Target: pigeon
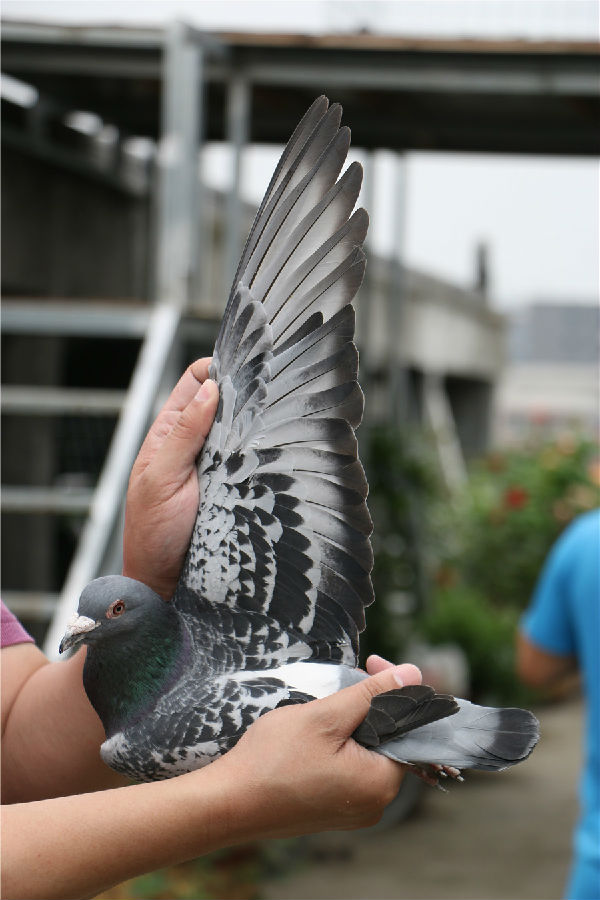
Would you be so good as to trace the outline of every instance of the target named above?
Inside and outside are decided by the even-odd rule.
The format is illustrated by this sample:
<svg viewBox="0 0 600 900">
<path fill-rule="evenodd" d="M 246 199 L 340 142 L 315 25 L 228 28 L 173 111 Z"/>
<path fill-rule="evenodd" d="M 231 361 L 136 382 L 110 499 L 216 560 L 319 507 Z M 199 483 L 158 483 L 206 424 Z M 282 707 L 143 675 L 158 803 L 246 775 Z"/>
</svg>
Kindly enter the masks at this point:
<svg viewBox="0 0 600 900">
<path fill-rule="evenodd" d="M 210 373 L 220 389 L 216 417 L 198 460 L 199 508 L 190 543 L 173 597 L 167 602 L 142 583 L 117 574 L 97 578 L 84 589 L 59 650 L 88 645 L 83 677 L 85 690 L 107 733 L 100 755 L 110 767 L 136 781 L 153 781 L 205 766 L 232 748 L 255 719 L 274 708 L 319 699 L 368 676 L 358 668 L 358 638 L 365 625 L 365 609 L 373 602 L 371 520 L 366 503 L 368 485 L 358 455 L 355 431 L 362 418 L 364 400 L 359 384 L 352 301 L 363 279 L 368 216 L 364 209 L 354 210 L 363 175 L 356 161 L 341 174 L 350 143 L 350 130 L 341 124 L 341 107 L 322 95 L 307 110 L 282 153 L 245 245 L 217 338 Z M 538 721 L 526 710 L 484 708 L 418 684 L 379 694 L 353 736 L 363 746 L 413 767 L 425 776 L 459 775 L 462 768 L 501 770 L 529 756 L 538 738 Z"/>
</svg>

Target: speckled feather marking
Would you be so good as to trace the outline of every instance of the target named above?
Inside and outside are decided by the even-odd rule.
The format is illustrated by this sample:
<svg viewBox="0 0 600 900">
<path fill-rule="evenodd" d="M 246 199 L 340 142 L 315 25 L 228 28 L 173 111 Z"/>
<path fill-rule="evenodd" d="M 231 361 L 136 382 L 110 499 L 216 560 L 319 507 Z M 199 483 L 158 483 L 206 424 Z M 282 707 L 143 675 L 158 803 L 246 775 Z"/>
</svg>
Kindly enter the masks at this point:
<svg viewBox="0 0 600 900">
<path fill-rule="evenodd" d="M 143 780 L 155 780 L 203 766 L 233 746 L 253 721 L 265 712 L 287 702 L 310 699 L 277 677 L 277 672 L 291 662 L 310 657 L 312 651 L 302 640 L 291 638 L 274 621 L 252 613 L 233 612 L 204 604 L 204 615 L 186 617 L 187 638 L 181 651 L 186 655 L 183 677 L 161 696 L 153 709 L 128 725 L 125 731 L 112 735 L 102 748 L 102 756 L 109 765 L 126 775 Z M 183 590 L 182 604 L 199 600 Z"/>
<path fill-rule="evenodd" d="M 200 495 L 199 513 L 180 583 L 195 595 L 232 610 L 262 613 L 277 622 L 283 631 L 303 635 L 316 652 L 344 662 L 355 664 L 359 631 L 364 628 L 364 608 L 372 601 L 370 532 L 372 525 L 366 506 L 367 483 L 358 459 L 354 429 L 362 418 L 363 398 L 358 383 L 352 300 L 362 280 L 365 260 L 361 248 L 368 220 L 363 210 L 352 213 L 361 184 L 361 168 L 354 164 L 338 179 L 349 145 L 349 130 L 339 127 L 341 110 L 321 98 L 314 104 L 296 130 L 269 187 L 246 245 L 216 344 L 211 372 L 221 391 L 216 418 L 198 463 Z M 185 614 L 194 616 L 194 605 L 187 596 Z"/>
<path fill-rule="evenodd" d="M 313 698 L 291 690 L 280 679 L 264 677 L 240 683 L 232 676 L 219 689 L 213 685 L 204 695 L 200 692 L 188 698 L 189 706 L 184 710 L 158 712 L 154 714 L 150 741 L 146 722 L 131 726 L 111 738 L 102 745 L 101 754 L 106 763 L 123 774 L 138 780 L 148 781 L 164 779 L 205 766 L 233 747 L 250 725 L 266 712 L 290 702 L 304 702 Z"/>
</svg>

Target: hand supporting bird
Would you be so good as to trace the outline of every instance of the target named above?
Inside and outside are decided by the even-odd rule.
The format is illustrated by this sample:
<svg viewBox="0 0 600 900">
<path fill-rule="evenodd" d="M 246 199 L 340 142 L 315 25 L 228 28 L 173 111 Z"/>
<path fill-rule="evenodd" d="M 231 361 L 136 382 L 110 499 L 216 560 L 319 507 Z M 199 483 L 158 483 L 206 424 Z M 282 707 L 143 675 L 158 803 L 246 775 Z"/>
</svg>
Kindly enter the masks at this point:
<svg viewBox="0 0 600 900">
<path fill-rule="evenodd" d="M 165 599 L 170 598 L 176 585 L 197 515 L 198 489 L 196 461 L 214 419 L 218 401 L 218 387 L 208 376 L 211 357 L 196 360 L 188 367 L 175 386 L 149 430 L 136 459 L 129 479 L 123 540 L 123 575 L 143 581 Z M 408 663 L 395 667 L 397 676 L 404 685 L 421 684 L 421 674 L 417 666 Z M 375 654 L 366 659 L 366 670 L 369 675 L 375 675 L 389 668 L 394 668 L 394 664 Z"/>
<path fill-rule="evenodd" d="M 378 822 L 385 808 L 396 796 L 404 776 L 406 767 L 383 756 L 369 751 L 352 739 L 351 734 L 365 717 L 375 696 L 404 685 L 421 684 L 421 672 L 410 663 L 396 666 L 374 655 L 366 663 L 374 676 L 320 700 L 278 709 L 264 715 L 251 726 L 235 747 L 215 763 L 214 767 L 231 774 L 227 780 L 246 788 L 240 804 L 251 804 L 248 811 L 261 837 L 288 837 L 329 830 L 346 830 L 372 826 Z M 310 752 L 302 752 L 310 740 Z M 245 811 L 236 807 L 235 815 Z"/>
<path fill-rule="evenodd" d="M 123 574 L 145 583 L 166 600 L 170 600 L 178 580 L 198 511 L 198 481 L 196 461 L 212 425 L 218 402 L 218 387 L 207 377 L 211 358 L 201 358 L 191 364 L 179 380 L 147 434 L 131 472 L 127 496 L 123 549 Z"/>
<path fill-rule="evenodd" d="M 250 816 L 255 829 L 261 821 L 266 837 L 282 837 L 324 830 L 363 827 L 377 823 L 387 803 L 396 795 L 405 773 L 405 767 L 365 750 L 350 737 L 367 712 L 373 696 L 391 688 L 422 683 L 419 669 L 410 663 L 395 665 L 375 654 L 365 660 L 367 673 L 378 678 L 367 679 L 328 698 L 308 704 L 275 710 L 257 721 L 230 754 L 218 762 L 232 767 L 232 783 L 250 786 L 249 792 L 238 794 L 239 803 L 248 803 L 268 792 L 273 801 L 266 812 L 263 802 Z M 196 459 L 213 422 L 218 400 L 217 386 L 207 377 L 211 358 L 201 358 L 192 363 L 179 380 L 150 429 L 133 466 L 128 488 L 123 546 L 123 575 L 144 581 L 167 600 L 173 593 L 197 515 L 198 493 Z M 303 745 L 310 734 L 311 756 L 300 771 L 294 769 L 294 792 L 302 804 L 300 811 L 285 792 L 274 790 L 270 783 L 253 792 L 252 787 L 266 772 L 290 786 L 289 762 L 297 746 Z M 277 748 L 278 759 L 265 759 L 267 753 Z M 235 810 L 238 820 L 245 821 L 242 809 Z M 357 793 L 357 783 L 365 788 Z M 347 793 L 349 800 L 340 802 Z"/>
</svg>

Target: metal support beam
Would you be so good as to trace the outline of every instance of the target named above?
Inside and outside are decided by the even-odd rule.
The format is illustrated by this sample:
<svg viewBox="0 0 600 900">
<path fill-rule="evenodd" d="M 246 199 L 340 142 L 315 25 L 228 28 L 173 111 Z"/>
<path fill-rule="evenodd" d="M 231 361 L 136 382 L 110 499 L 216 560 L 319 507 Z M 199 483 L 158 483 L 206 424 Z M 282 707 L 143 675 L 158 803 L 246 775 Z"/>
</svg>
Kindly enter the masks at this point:
<svg viewBox="0 0 600 900">
<path fill-rule="evenodd" d="M 299 55 L 284 62 L 257 61 L 247 63 L 248 77 L 257 85 L 301 86 L 318 91 L 326 84 L 328 89 L 398 91 L 410 92 L 469 93 L 493 97 L 499 94 L 514 96 L 541 95 L 597 97 L 598 91 L 598 71 L 576 71 L 549 66 L 544 59 L 524 62 L 514 58 L 511 65 L 490 66 L 490 60 L 465 60 L 454 57 L 451 65 L 436 60 L 428 66 L 413 65 L 403 57 L 383 59 L 332 59 L 316 61 Z"/>
<path fill-rule="evenodd" d="M 394 239 L 392 254 L 390 258 L 390 275 L 388 283 L 388 358 L 390 377 L 389 413 L 392 424 L 405 419 L 407 405 L 406 366 L 405 361 L 400 358 L 399 348 L 402 330 L 406 288 L 405 279 L 404 255 L 407 181 L 405 158 L 402 154 L 395 154 L 394 163 L 392 235 Z"/>
<path fill-rule="evenodd" d="M 48 416 L 55 415 L 94 416 L 119 415 L 125 396 L 125 391 L 50 387 L 41 385 L 32 386 L 26 385 L 3 385 L 0 400 L 0 407 L 3 414 Z"/>
<path fill-rule="evenodd" d="M 231 185 L 227 196 L 225 225 L 224 284 L 228 290 L 236 271 L 242 248 L 243 235 L 241 185 L 242 153 L 249 140 L 249 125 L 251 92 L 249 84 L 244 74 L 236 71 L 228 82 L 227 103 L 227 131 L 226 135 L 231 155 Z"/>
<path fill-rule="evenodd" d="M 424 409 L 426 421 L 432 431 L 444 480 L 449 491 L 452 495 L 463 486 L 467 477 L 466 468 L 453 414 L 441 375 L 437 373 L 426 373 L 424 377 L 423 390 Z"/>
<path fill-rule="evenodd" d="M 155 298 L 170 298 L 184 307 L 189 303 L 191 285 L 197 267 L 197 217 L 198 151 L 203 118 L 202 105 L 203 50 L 190 36 L 186 27 L 181 23 L 175 23 L 169 30 L 164 49 L 161 121 L 161 137 L 158 150 L 158 189 L 156 207 L 156 267 L 154 289 Z"/>
<path fill-rule="evenodd" d="M 44 622 L 49 621 L 53 614 L 58 598 L 57 594 L 50 592 L 28 591 L 3 591 L 2 600 L 14 614 L 22 619 Z"/>
<path fill-rule="evenodd" d="M 84 300 L 39 300 L 24 298 L 15 299 L 5 298 L 2 304 L 2 332 L 12 334 L 76 336 L 114 337 L 121 338 L 142 338 L 147 330 L 150 312 L 146 307 L 130 306 Z"/>
<path fill-rule="evenodd" d="M 369 257 L 373 248 L 372 229 L 367 232 L 364 248 L 367 258 L 367 262 L 364 279 L 354 304 L 356 319 L 356 340 L 360 354 L 359 365 L 359 375 L 361 386 L 368 401 L 370 381 L 375 362 L 372 358 L 371 333 L 372 314 L 370 310 L 374 284 L 373 271 L 369 264 Z M 362 194 L 359 202 L 367 210 L 374 210 L 374 196 L 375 170 L 373 153 L 368 151 L 365 156 L 363 166 L 364 174 L 363 179 Z M 369 404 L 365 404 L 365 417 L 368 416 Z"/>
<path fill-rule="evenodd" d="M 82 488 L 19 486 L 3 485 L 2 490 L 1 505 L 3 513 L 36 514 L 55 514 L 86 515 L 90 507 L 93 493 L 90 489 Z"/>
</svg>

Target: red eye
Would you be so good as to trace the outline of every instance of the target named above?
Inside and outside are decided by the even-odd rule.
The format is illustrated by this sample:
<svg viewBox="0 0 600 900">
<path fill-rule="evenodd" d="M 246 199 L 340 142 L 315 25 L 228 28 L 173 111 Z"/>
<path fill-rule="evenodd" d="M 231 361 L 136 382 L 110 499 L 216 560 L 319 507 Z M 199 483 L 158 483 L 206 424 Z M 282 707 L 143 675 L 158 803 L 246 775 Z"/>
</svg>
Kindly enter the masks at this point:
<svg viewBox="0 0 600 900">
<path fill-rule="evenodd" d="M 110 606 L 107 612 L 107 618 L 111 618 L 119 616 L 123 614 L 125 610 L 125 603 L 121 600 L 117 600 Z"/>
</svg>

